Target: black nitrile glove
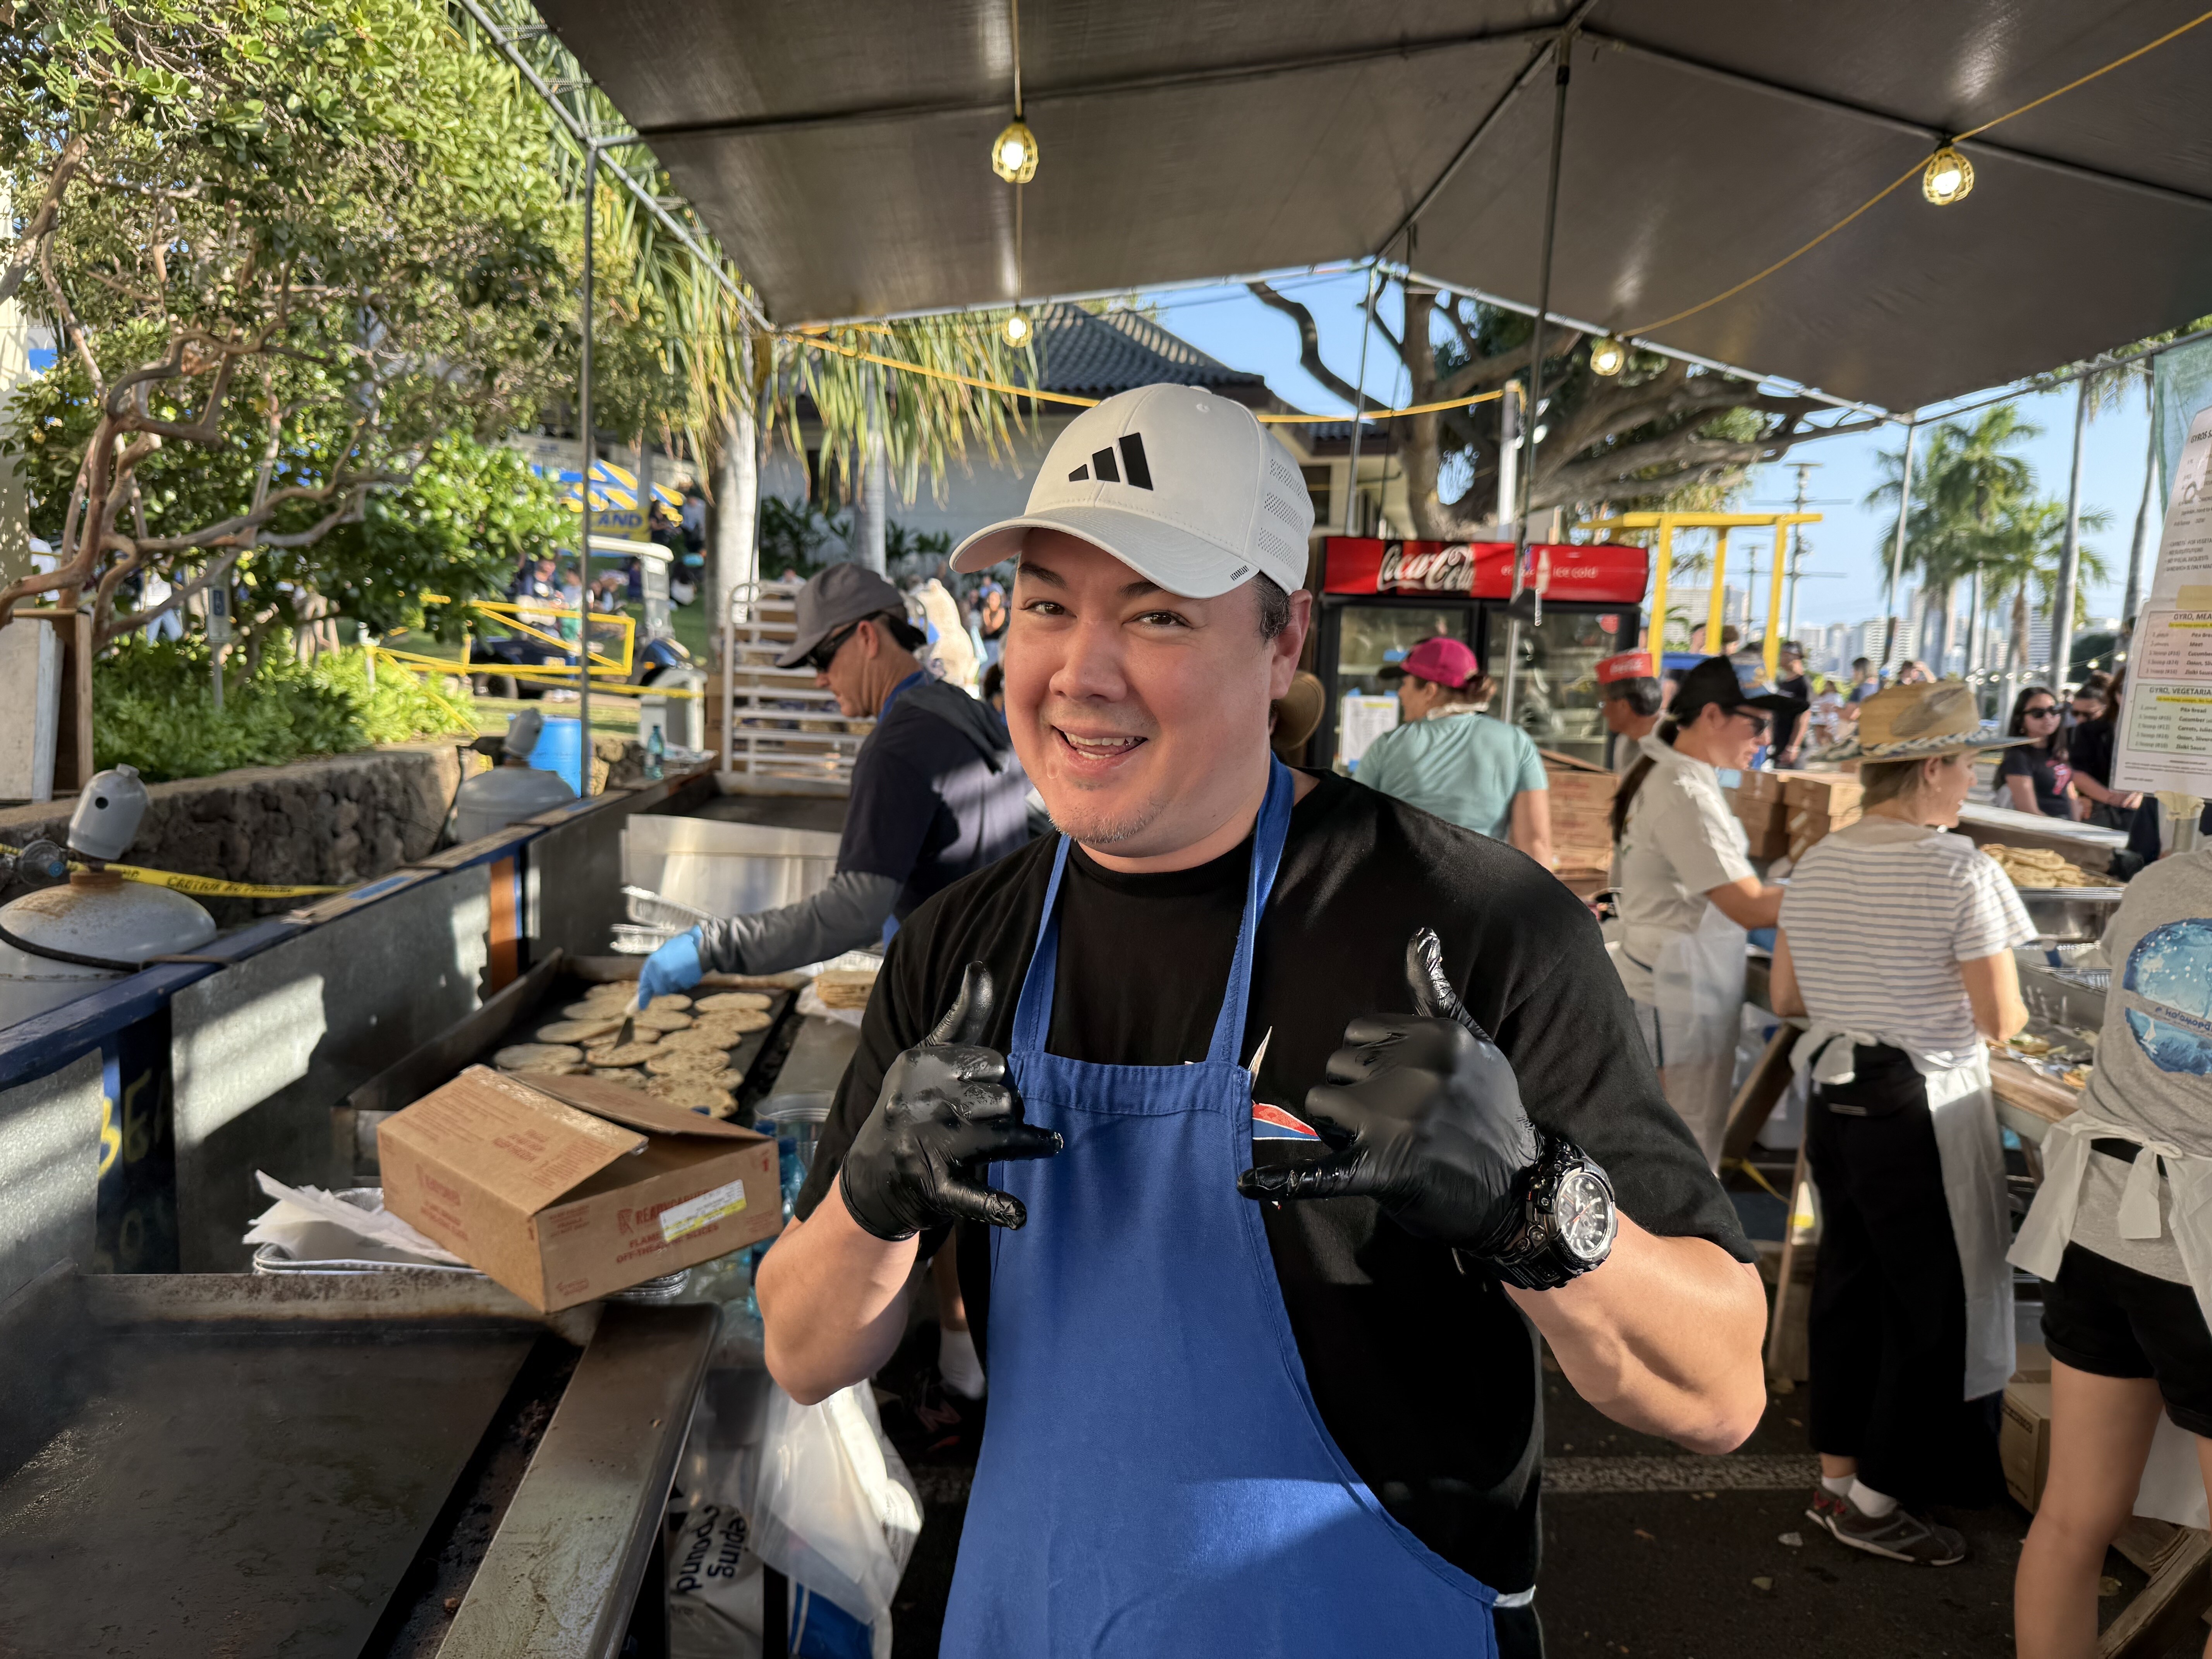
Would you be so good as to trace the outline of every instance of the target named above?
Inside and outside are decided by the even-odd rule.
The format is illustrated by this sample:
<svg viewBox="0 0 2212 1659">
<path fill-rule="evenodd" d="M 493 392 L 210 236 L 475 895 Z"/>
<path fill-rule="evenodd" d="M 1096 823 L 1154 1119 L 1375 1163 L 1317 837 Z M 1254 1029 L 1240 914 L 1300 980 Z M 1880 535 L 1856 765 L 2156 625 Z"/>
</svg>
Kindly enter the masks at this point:
<svg viewBox="0 0 2212 1659">
<path fill-rule="evenodd" d="M 1020 1200 L 981 1184 L 983 1166 L 991 1161 L 1043 1158 L 1057 1153 L 1064 1144 L 1059 1133 L 1026 1125 L 1018 1098 L 1006 1082 L 1006 1057 L 979 1043 L 992 1012 L 991 975 L 981 963 L 969 963 L 957 1002 L 923 1042 L 900 1054 L 888 1071 L 877 1103 L 860 1129 L 841 1167 L 840 1186 L 847 1207 L 860 1228 L 887 1243 L 902 1240 L 928 1227 L 964 1218 L 1018 1230 L 1027 1219 Z"/>
<path fill-rule="evenodd" d="M 1521 1218 L 1522 1178 L 1539 1158 L 1538 1134 L 1523 1110 L 1511 1066 L 1466 1011 L 1444 972 L 1437 936 L 1423 927 L 1408 944 L 1407 969 L 1414 1015 L 1374 1015 L 1352 1021 L 1326 1069 L 1329 1082 L 1309 1091 L 1305 1113 L 1338 1151 L 1318 1161 L 1247 1170 L 1238 1179 L 1239 1191 L 1254 1199 L 1280 1200 L 1371 1196 L 1407 1231 L 1481 1256 L 1503 1245 L 1516 1232 Z"/>
</svg>

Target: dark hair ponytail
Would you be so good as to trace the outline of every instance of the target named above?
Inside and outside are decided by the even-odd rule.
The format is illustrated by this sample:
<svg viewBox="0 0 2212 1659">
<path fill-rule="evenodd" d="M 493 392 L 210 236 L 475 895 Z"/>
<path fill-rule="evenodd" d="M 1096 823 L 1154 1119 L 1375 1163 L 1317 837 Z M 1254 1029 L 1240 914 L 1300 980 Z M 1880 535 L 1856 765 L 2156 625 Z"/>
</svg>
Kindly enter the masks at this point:
<svg viewBox="0 0 2212 1659">
<path fill-rule="evenodd" d="M 1626 822 L 1634 799 L 1656 763 L 1649 755 L 1640 757 L 1625 776 L 1616 793 L 1609 814 L 1612 842 L 1617 847 L 1623 838 Z M 1669 747 L 1673 746 L 1681 729 L 1682 721 L 1671 714 L 1655 728 L 1655 734 Z"/>
</svg>

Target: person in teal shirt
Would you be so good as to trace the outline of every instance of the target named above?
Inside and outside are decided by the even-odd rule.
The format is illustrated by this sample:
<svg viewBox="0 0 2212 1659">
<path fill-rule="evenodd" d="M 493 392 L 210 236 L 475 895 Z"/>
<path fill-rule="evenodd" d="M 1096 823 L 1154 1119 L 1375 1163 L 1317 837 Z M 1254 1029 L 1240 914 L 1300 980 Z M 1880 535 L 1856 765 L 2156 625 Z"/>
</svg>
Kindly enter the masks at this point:
<svg viewBox="0 0 2212 1659">
<path fill-rule="evenodd" d="M 1468 647 L 1459 640 L 1440 635 L 1420 641 L 1400 664 L 1384 668 L 1382 677 L 1396 681 L 1404 723 L 1375 739 L 1359 758 L 1358 781 L 1450 822 L 1510 843 L 1547 866 L 1553 867 L 1547 777 L 1538 751 L 1525 732 L 1482 714 L 1494 689 Z"/>
</svg>

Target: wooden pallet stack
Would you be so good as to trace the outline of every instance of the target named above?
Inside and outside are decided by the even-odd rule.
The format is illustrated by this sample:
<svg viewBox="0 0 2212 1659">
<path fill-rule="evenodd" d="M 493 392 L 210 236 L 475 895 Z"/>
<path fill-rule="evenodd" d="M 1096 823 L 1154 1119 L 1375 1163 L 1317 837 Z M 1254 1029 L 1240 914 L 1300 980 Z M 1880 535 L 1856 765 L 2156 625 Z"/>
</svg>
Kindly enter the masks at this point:
<svg viewBox="0 0 2212 1659">
<path fill-rule="evenodd" d="M 833 693 L 817 688 L 811 668 L 779 669 L 774 659 L 796 639 L 796 582 L 761 583 L 733 629 L 730 772 L 742 788 L 773 793 L 841 793 L 848 792 L 854 758 L 875 721 L 842 716 Z M 723 689 L 720 674 L 709 678 L 705 691 L 707 748 L 719 758 L 722 749 Z"/>
</svg>

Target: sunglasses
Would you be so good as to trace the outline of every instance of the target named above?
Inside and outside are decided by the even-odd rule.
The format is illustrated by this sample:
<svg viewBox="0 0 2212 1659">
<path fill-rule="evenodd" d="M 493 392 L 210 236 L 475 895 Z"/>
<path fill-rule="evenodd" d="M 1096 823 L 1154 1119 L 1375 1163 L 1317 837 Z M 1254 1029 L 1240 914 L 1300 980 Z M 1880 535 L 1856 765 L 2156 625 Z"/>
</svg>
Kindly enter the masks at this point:
<svg viewBox="0 0 2212 1659">
<path fill-rule="evenodd" d="M 844 643 L 853 636 L 860 623 L 856 621 L 825 637 L 803 659 L 801 665 L 817 673 L 825 673 Z"/>
<path fill-rule="evenodd" d="M 2056 705 L 2044 705 L 2028 708 L 2025 712 L 2026 718 L 2033 718 L 2057 717 L 2059 711 Z"/>
</svg>

